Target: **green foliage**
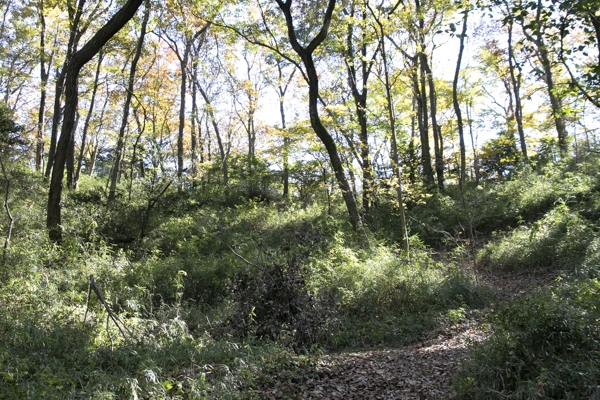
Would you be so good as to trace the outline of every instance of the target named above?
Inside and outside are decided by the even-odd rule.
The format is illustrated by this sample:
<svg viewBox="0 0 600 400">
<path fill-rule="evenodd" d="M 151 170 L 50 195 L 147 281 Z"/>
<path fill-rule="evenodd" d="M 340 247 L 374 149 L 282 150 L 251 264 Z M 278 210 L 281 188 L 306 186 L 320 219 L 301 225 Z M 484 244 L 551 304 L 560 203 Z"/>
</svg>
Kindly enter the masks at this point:
<svg viewBox="0 0 600 400">
<path fill-rule="evenodd" d="M 0 102 L 0 144 L 4 153 L 5 149 L 20 145 L 24 145 L 26 143 L 20 135 L 24 128 L 16 123 L 15 124 L 13 113 L 4 102 Z"/>
<path fill-rule="evenodd" d="M 543 218 L 528 226 L 521 226 L 505 236 L 498 238 L 485 246 L 478 255 L 480 264 L 500 269 L 523 270 L 541 268 L 571 268 L 580 264 L 584 259 L 588 245 L 595 235 L 590 224 L 577 213 L 572 211 L 566 205 L 562 204 L 549 211 Z"/>
<path fill-rule="evenodd" d="M 486 293 L 480 288 L 463 272 L 449 268 L 433 260 L 424 248 L 413 238 L 411 261 L 406 260 L 401 251 L 382 246 L 367 254 L 339 246 L 331 247 L 325 256 L 313 259 L 315 280 L 313 284 L 316 291 L 326 298 L 334 299 L 338 306 L 336 313 L 337 317 L 329 321 L 331 337 L 329 345 L 335 347 L 377 346 L 387 344 L 401 344 L 416 339 L 426 331 L 435 331 L 441 314 L 458 307 L 477 308 L 486 304 Z"/>
<path fill-rule="evenodd" d="M 598 301 L 600 293 L 600 283 L 597 279 L 585 280 L 567 282 L 503 306 L 490 318 L 494 331 L 490 338 L 473 348 L 471 361 L 466 363 L 455 386 L 461 398 L 470 399 L 541 399 L 550 398 L 573 399 L 588 398 L 597 393 L 597 383 L 600 378 L 600 362 L 598 356 L 600 349 L 600 309 Z"/>
</svg>

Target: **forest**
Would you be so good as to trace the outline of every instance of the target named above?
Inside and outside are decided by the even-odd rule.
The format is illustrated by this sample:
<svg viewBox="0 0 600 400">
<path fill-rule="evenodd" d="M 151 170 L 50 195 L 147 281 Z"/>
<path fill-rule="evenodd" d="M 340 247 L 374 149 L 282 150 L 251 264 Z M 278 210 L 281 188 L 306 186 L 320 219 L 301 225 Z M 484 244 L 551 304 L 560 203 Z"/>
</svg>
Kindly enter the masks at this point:
<svg viewBox="0 0 600 400">
<path fill-rule="evenodd" d="M 0 399 L 600 399 L 600 142 L 600 6 L 593 0 L 0 0 L 0 318 Z"/>
</svg>

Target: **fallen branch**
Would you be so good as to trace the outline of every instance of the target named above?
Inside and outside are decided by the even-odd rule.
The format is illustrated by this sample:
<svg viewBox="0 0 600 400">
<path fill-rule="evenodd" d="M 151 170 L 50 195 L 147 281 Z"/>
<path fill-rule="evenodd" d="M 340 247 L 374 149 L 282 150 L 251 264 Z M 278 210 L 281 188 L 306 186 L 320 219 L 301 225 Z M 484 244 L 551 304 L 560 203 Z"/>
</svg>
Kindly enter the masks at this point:
<svg viewBox="0 0 600 400">
<path fill-rule="evenodd" d="M 111 347 L 113 344 L 113 340 L 109 330 L 109 321 L 112 320 L 120 331 L 124 338 L 128 339 L 132 339 L 133 335 L 131 331 L 127 328 L 123 321 L 113 312 L 103 296 L 94 279 L 93 275 L 90 275 L 89 282 L 89 288 L 88 292 L 87 301 L 86 311 L 84 317 L 84 323 L 85 323 L 89 309 L 92 291 L 94 292 L 100 301 L 104 306 L 107 312 L 107 319 L 106 326 L 107 334 L 111 342 Z M 128 335 L 124 334 L 127 330 Z"/>
</svg>

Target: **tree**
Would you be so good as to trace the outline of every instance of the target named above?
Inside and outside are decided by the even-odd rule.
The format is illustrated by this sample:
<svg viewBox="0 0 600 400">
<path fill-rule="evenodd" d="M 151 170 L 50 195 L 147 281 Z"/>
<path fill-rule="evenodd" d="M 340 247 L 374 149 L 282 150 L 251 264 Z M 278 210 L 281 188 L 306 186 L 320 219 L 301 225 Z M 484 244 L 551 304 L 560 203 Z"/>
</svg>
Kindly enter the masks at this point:
<svg viewBox="0 0 600 400">
<path fill-rule="evenodd" d="M 179 177 L 183 173 L 184 167 L 183 155 L 184 151 L 184 141 L 187 83 L 190 56 L 194 43 L 202 37 L 207 31 L 211 24 L 201 20 L 190 13 L 190 9 L 191 5 L 179 2 L 174 9 L 167 7 L 164 22 L 168 22 L 168 26 L 164 26 L 161 32 L 161 36 L 165 39 L 170 48 L 179 60 L 181 77 L 180 90 L 179 123 L 177 141 L 177 172 Z"/>
<path fill-rule="evenodd" d="M 84 156 L 86 146 L 87 142 L 87 137 L 93 112 L 95 108 L 95 103 L 97 91 L 100 84 L 100 74 L 102 63 L 104 59 L 104 55 L 102 51 L 100 51 L 97 64 L 89 107 L 84 124 L 79 154 L 77 162 L 77 167 L 75 172 L 75 176 L 73 182 L 73 188 L 77 189 L 78 184 Z"/>
<path fill-rule="evenodd" d="M 48 81 L 50 71 L 52 67 L 55 52 L 54 48 L 48 53 L 46 43 L 47 35 L 46 33 L 45 0 L 38 0 L 37 5 L 40 33 L 39 52 L 40 74 L 40 99 L 38 111 L 38 119 L 36 145 L 35 164 L 36 170 L 41 172 L 43 167 L 44 145 L 45 117 L 45 113 Z"/>
<path fill-rule="evenodd" d="M 300 35 L 306 32 L 304 24 L 308 21 L 302 21 L 300 30 L 296 28 L 295 23 L 296 13 L 292 11 L 293 0 L 275 0 L 285 18 L 289 42 L 293 49 L 300 58 L 304 66 L 304 72 L 309 86 L 309 114 L 312 128 L 327 150 L 334 173 L 348 211 L 350 222 L 356 232 L 363 234 L 362 221 L 358 210 L 353 192 L 345 175 L 344 167 L 339 155 L 336 143 L 321 120 L 319 113 L 319 80 L 313 56 L 314 52 L 326 39 L 337 0 L 329 0 L 325 10 L 322 14 L 322 23 L 316 35 L 303 46 L 300 42 Z"/>
<path fill-rule="evenodd" d="M 469 11 L 468 6 L 463 12 L 463 23 L 462 30 L 459 36 L 460 43 L 457 63 L 453 80 L 452 89 L 453 106 L 456 114 L 459 137 L 460 159 L 459 185 L 463 190 L 466 179 L 466 149 L 464 137 L 464 130 L 462 114 L 458 98 L 458 82 L 464 48 L 464 43 L 466 34 Z"/>
<path fill-rule="evenodd" d="M 394 177 L 396 181 L 394 185 L 396 189 L 402 236 L 403 246 L 408 257 L 409 251 L 409 242 L 404 205 L 402 183 L 402 178 L 396 130 L 396 118 L 394 108 L 394 103 L 391 92 L 391 83 L 389 73 L 388 59 L 385 45 L 386 35 L 383 24 L 380 17 L 376 14 L 374 10 L 369 7 L 372 14 L 379 29 L 378 34 L 380 43 L 379 46 L 381 50 L 381 57 L 383 65 L 384 79 L 391 137 L 391 145 L 392 167 Z"/>
<path fill-rule="evenodd" d="M 110 39 L 132 18 L 144 0 L 129 0 L 111 17 L 103 27 L 98 30 L 80 50 L 74 53 L 68 61 L 65 76 L 65 108 L 63 125 L 55 156 L 55 165 L 52 171 L 47 210 L 47 224 L 50 240 L 57 242 L 62 241 L 61 220 L 61 205 L 64 171 L 67 155 L 73 139 L 73 131 L 77 111 L 78 93 L 78 77 L 83 66 L 93 58 L 104 45 Z"/>
<path fill-rule="evenodd" d="M 367 20 L 368 14 L 367 10 L 368 2 L 357 2 L 353 1 L 343 10 L 347 21 L 346 32 L 346 45 L 344 51 L 344 63 L 346 67 L 348 85 L 353 98 L 359 127 L 360 156 L 359 161 L 362 172 L 362 206 L 365 216 L 368 216 L 373 194 L 373 174 L 371 161 L 368 128 L 367 111 L 367 102 L 369 90 L 368 85 L 369 78 L 376 57 L 381 48 L 381 40 L 369 56 L 368 51 L 369 45 L 372 40 L 369 36 Z"/>
<path fill-rule="evenodd" d="M 571 79 L 571 83 L 575 86 L 582 95 L 596 107 L 600 109 L 600 15 L 597 2 L 593 0 L 552 0 L 552 4 L 557 7 L 558 15 L 553 24 L 559 27 L 560 41 L 560 47 L 558 53 L 561 62 L 566 69 Z"/>
<path fill-rule="evenodd" d="M 151 4 L 147 2 L 140 30 L 140 34 L 138 40 L 134 56 L 131 63 L 125 96 L 125 102 L 123 108 L 123 113 L 114 155 L 114 162 L 110 178 L 109 201 L 115 200 L 117 182 L 118 182 L 120 175 L 124 144 L 125 133 L 128 123 L 131 102 L 133 95 L 136 78 L 137 65 L 142 53 L 147 26 L 150 14 Z"/>
<path fill-rule="evenodd" d="M 507 55 L 509 66 L 510 80 L 515 102 L 514 116 L 517 124 L 517 128 L 519 136 L 521 151 L 524 161 L 528 162 L 527 144 L 525 138 L 523 122 L 523 108 L 521 102 L 522 69 L 522 67 L 516 58 L 513 40 L 514 20 L 510 12 L 509 4 L 507 0 L 504 0 L 502 4 L 506 13 L 505 16 L 504 22 L 508 29 L 507 48 Z"/>
<path fill-rule="evenodd" d="M 547 35 L 553 40 L 553 35 L 547 31 L 552 30 L 551 17 L 552 7 L 548 8 L 543 5 L 541 0 L 534 0 L 520 6 L 522 11 L 518 18 L 521 24 L 524 35 L 534 46 L 535 54 L 542 68 L 540 73 L 546 85 L 547 92 L 550 102 L 551 110 L 558 138 L 558 145 L 563 156 L 567 155 L 567 134 L 565 118 L 565 112 L 562 99 L 559 94 L 553 66 L 554 62 L 551 58 L 551 49 L 548 43 Z M 530 9 L 534 11 L 534 18 L 529 21 L 522 17 L 528 14 L 526 9 Z"/>
<path fill-rule="evenodd" d="M 283 152 L 282 156 L 283 168 L 283 196 L 285 200 L 289 199 L 289 185 L 290 169 L 289 156 L 291 140 L 287 131 L 285 105 L 286 95 L 291 82 L 297 70 L 296 66 L 291 64 L 292 71 L 285 77 L 284 71 L 287 65 L 279 55 L 274 55 L 271 61 L 275 64 L 277 71 L 277 77 L 276 81 L 272 83 L 277 93 L 278 97 L 279 111 L 280 115 L 281 131 L 283 135 Z"/>
<path fill-rule="evenodd" d="M 61 119 L 64 118 L 62 107 L 62 99 L 64 92 L 64 88 L 68 65 L 75 51 L 77 50 L 80 39 L 87 31 L 91 22 L 97 18 L 102 11 L 101 6 L 103 2 L 97 1 L 90 13 L 87 20 L 81 21 L 83 14 L 86 0 L 78 0 L 77 5 L 74 0 L 67 0 L 66 2 L 68 13 L 69 31 L 69 35 L 67 47 L 63 64 L 57 77 L 55 83 L 55 88 L 51 132 L 50 145 L 45 173 L 46 178 L 50 177 L 54 164 L 59 128 Z M 72 142 L 71 146 L 75 145 Z"/>
</svg>

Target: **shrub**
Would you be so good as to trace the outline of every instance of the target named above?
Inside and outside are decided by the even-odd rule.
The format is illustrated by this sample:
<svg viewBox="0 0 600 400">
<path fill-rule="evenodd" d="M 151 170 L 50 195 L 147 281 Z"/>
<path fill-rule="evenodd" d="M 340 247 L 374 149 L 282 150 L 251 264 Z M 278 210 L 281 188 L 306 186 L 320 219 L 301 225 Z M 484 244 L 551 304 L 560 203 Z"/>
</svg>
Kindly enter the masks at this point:
<svg viewBox="0 0 600 400">
<path fill-rule="evenodd" d="M 470 361 L 465 364 L 455 384 L 461 399 L 519 399 L 550 398 L 573 399 L 588 398 L 597 391 L 597 384 L 600 380 L 600 310 L 600 281 L 594 279 L 569 282 L 538 293 L 504 306 L 492 317 L 493 333 L 489 339 L 473 347 Z"/>
<path fill-rule="evenodd" d="M 499 235 L 496 240 L 486 245 L 478 254 L 479 264 L 493 268 L 509 270 L 524 270 L 540 268 L 565 268 L 580 264 L 585 256 L 587 247 L 591 242 L 595 235 L 589 223 L 577 213 L 572 211 L 562 203 L 546 214 L 543 218 L 528 226 L 521 226 L 507 235 Z"/>
</svg>

